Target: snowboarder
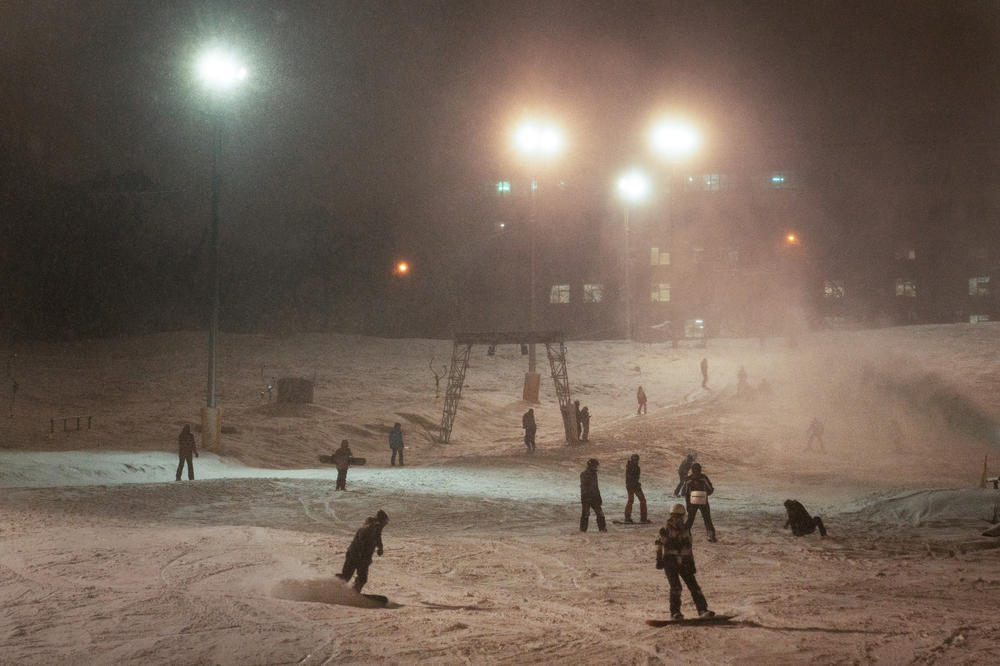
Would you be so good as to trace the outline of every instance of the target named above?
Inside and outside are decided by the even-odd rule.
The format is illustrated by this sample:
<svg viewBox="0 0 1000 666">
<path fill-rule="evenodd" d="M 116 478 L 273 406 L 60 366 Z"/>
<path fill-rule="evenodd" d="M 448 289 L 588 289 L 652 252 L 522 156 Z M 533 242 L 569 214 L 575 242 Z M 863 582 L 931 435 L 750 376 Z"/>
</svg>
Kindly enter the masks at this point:
<svg viewBox="0 0 1000 666">
<path fill-rule="evenodd" d="M 404 443 L 400 423 L 396 422 L 392 430 L 389 434 L 389 445 L 392 452 L 391 461 L 391 466 L 395 466 L 397 454 L 399 458 L 399 466 L 404 466 L 403 458 L 404 454 Z"/>
<path fill-rule="evenodd" d="M 816 417 L 814 417 L 810 423 L 806 433 L 808 437 L 805 451 L 812 451 L 812 444 L 815 439 L 818 443 L 818 450 L 825 453 L 825 445 L 822 437 L 824 430 L 824 424 Z"/>
<path fill-rule="evenodd" d="M 682 491 L 686 501 L 688 518 L 687 516 L 686 526 L 689 531 L 695 519 L 696 513 L 700 510 L 702 514 L 708 535 L 708 542 L 716 542 L 716 532 L 711 519 L 710 507 L 708 503 L 708 497 L 714 492 L 714 488 L 708 477 L 702 473 L 702 465 L 696 462 L 691 465 L 688 477 L 683 486 Z"/>
<path fill-rule="evenodd" d="M 676 497 L 680 497 L 683 486 L 688 476 L 689 470 L 696 460 L 696 453 L 689 453 L 680 464 L 678 470 L 679 482 L 672 494 Z"/>
<path fill-rule="evenodd" d="M 707 388 L 708 378 L 708 363 L 707 358 L 702 358 L 700 363 L 700 367 L 702 378 L 702 388 Z"/>
<path fill-rule="evenodd" d="M 347 551 L 342 573 L 336 575 L 347 583 L 357 572 L 354 588 L 359 594 L 367 581 L 369 568 L 372 561 L 373 552 L 377 552 L 378 557 L 383 555 L 382 530 L 389 521 L 387 514 L 381 508 L 374 517 L 368 517 L 362 527 L 358 529 Z"/>
<path fill-rule="evenodd" d="M 588 528 L 590 511 L 592 508 L 596 516 L 599 532 L 607 532 L 605 516 L 601 507 L 602 500 L 598 484 L 597 471 L 599 462 L 595 457 L 588 460 L 586 469 L 580 474 L 580 486 L 582 510 L 580 522 L 580 531 L 586 532 Z"/>
<path fill-rule="evenodd" d="M 186 461 L 188 472 L 188 480 L 194 480 L 193 463 L 192 456 L 197 457 L 199 456 L 193 434 L 191 432 L 190 425 L 185 424 L 178 438 L 179 452 L 179 464 L 176 473 L 176 481 L 180 481 L 183 469 Z"/>
<path fill-rule="evenodd" d="M 685 522 L 685 506 L 676 503 L 671 509 L 668 521 L 659 531 L 659 537 L 656 541 L 657 549 L 656 569 L 663 569 L 670 585 L 669 596 L 671 619 L 676 620 L 685 619 L 680 609 L 682 588 L 681 579 L 686 584 L 701 618 L 714 618 L 714 613 L 708 609 L 706 600 L 695 577 L 696 571 L 692 548 L 692 541 L 689 527 Z"/>
<path fill-rule="evenodd" d="M 337 466 L 337 477 L 335 490 L 346 490 L 346 481 L 347 473 L 352 455 L 348 440 L 343 439 L 339 448 L 331 455 L 332 462 Z"/>
<path fill-rule="evenodd" d="M 786 528 L 790 527 L 794 536 L 803 536 L 814 532 L 818 527 L 821 537 L 826 537 L 827 533 L 824 524 L 819 516 L 814 517 L 809 514 L 801 503 L 796 500 L 788 499 L 784 503 L 787 514 L 787 520 L 784 526 Z"/>
<path fill-rule="evenodd" d="M 528 451 L 532 453 L 535 449 L 535 436 L 537 428 L 535 420 L 533 408 L 529 408 L 522 417 L 522 426 L 525 431 L 524 438 L 524 442 Z"/>
<path fill-rule="evenodd" d="M 642 490 L 640 480 L 639 454 L 632 454 L 626 465 L 625 476 L 625 481 L 628 499 L 625 508 L 625 516 L 624 523 L 631 524 L 634 522 L 631 517 L 634 497 L 638 497 L 640 509 L 640 523 L 647 523 L 652 522 L 648 519 L 646 499 Z"/>
<path fill-rule="evenodd" d="M 585 405 L 580 412 L 578 422 L 582 429 L 582 434 L 579 441 L 587 442 L 589 437 L 590 417 L 589 408 Z"/>
<path fill-rule="evenodd" d="M 642 386 L 640 385 L 637 391 L 637 400 L 638 404 L 637 415 L 645 414 L 647 407 L 647 399 L 646 395 Z"/>
</svg>

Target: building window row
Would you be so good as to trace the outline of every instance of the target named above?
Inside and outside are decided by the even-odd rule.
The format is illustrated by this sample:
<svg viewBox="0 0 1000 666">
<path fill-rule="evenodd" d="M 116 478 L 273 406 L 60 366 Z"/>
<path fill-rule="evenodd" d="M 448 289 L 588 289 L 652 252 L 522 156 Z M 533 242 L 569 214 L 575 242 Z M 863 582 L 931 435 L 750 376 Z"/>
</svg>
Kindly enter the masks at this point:
<svg viewBox="0 0 1000 666">
<path fill-rule="evenodd" d="M 650 247 L 650 266 L 665 265 L 670 265 L 670 253 L 666 251 L 662 251 L 657 247 Z"/>
<path fill-rule="evenodd" d="M 604 301 L 605 288 L 603 284 L 599 283 L 587 283 L 583 285 L 582 297 L 582 301 L 586 303 L 599 303 Z M 556 284 L 550 286 L 550 304 L 567 304 L 571 302 L 571 286 L 568 284 Z"/>
</svg>

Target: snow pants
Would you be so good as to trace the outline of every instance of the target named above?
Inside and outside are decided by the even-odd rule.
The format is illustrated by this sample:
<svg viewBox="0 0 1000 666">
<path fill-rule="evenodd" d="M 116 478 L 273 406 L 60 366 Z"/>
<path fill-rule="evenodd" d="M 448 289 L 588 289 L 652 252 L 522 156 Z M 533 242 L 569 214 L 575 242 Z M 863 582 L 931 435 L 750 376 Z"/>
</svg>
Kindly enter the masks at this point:
<svg viewBox="0 0 1000 666">
<path fill-rule="evenodd" d="M 528 451 L 535 451 L 535 442 L 536 428 L 525 428 L 524 442 Z"/>
<path fill-rule="evenodd" d="M 180 481 L 185 463 L 186 461 L 188 472 L 188 480 L 194 480 L 193 463 L 193 453 L 191 452 L 179 454 L 179 464 L 176 473 L 176 480 Z"/>
<path fill-rule="evenodd" d="M 588 528 L 590 511 L 592 508 L 595 514 L 599 531 L 603 532 L 607 531 L 605 515 L 600 505 L 596 505 L 586 501 L 582 501 L 582 512 L 580 522 L 580 531 L 586 532 Z"/>
<path fill-rule="evenodd" d="M 342 571 L 338 576 L 346 582 L 350 580 L 355 573 L 357 574 L 354 585 L 355 590 L 360 593 L 367 581 L 368 577 L 368 571 L 372 561 L 371 558 L 360 558 L 348 551 Z"/>
<path fill-rule="evenodd" d="M 710 541 L 715 541 L 716 537 L 715 529 L 711 517 L 710 508 L 708 504 L 696 505 L 687 502 L 687 513 L 686 528 L 690 530 L 696 517 L 696 513 L 700 510 L 702 514 L 707 532 Z"/>
<path fill-rule="evenodd" d="M 396 458 L 398 453 L 399 461 L 399 465 L 404 466 L 403 456 L 404 452 L 404 448 L 392 448 L 391 464 L 393 467 L 396 463 Z"/>
<path fill-rule="evenodd" d="M 680 612 L 682 589 L 681 580 L 687 586 L 699 614 L 707 610 L 707 602 L 698 584 L 693 571 L 683 566 L 674 566 L 666 565 L 664 570 L 670 586 L 669 593 L 670 614 L 674 615 Z"/>
<path fill-rule="evenodd" d="M 816 516 L 817 517 L 811 517 L 808 522 L 800 524 L 799 523 L 792 525 L 792 531 L 795 536 L 804 536 L 812 533 L 818 528 L 821 536 L 825 537 L 827 534 L 825 527 L 820 517 Z"/>
<path fill-rule="evenodd" d="M 646 499 L 642 490 L 641 487 L 633 489 L 631 488 L 627 489 L 628 497 L 625 509 L 625 517 L 626 521 L 631 520 L 632 511 L 634 498 L 638 496 L 640 509 L 640 519 L 644 522 L 648 520 Z"/>
<path fill-rule="evenodd" d="M 336 485 L 335 490 L 346 490 L 346 486 L 347 468 L 339 468 L 338 466 Z"/>
</svg>

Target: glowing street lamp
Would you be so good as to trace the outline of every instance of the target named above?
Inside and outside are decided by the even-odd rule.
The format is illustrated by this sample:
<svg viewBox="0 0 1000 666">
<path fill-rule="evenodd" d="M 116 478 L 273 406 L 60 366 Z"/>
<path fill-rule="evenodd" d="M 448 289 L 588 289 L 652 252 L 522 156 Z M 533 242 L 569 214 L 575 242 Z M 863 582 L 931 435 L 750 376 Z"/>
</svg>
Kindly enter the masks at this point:
<svg viewBox="0 0 1000 666">
<path fill-rule="evenodd" d="M 408 275 L 410 271 L 410 266 L 408 262 L 404 261 L 400 261 L 395 264 L 393 273 L 397 276 L 402 277 Z"/>
<path fill-rule="evenodd" d="M 630 234 L 629 218 L 630 214 L 630 207 L 641 203 L 648 199 L 651 188 L 650 178 L 643 172 L 637 169 L 631 169 L 619 177 L 617 186 L 620 197 L 625 201 L 624 212 L 625 253 L 624 261 L 625 275 L 624 285 L 626 310 L 625 314 L 626 326 L 626 338 L 631 341 L 633 332 L 632 321 Z"/>
<path fill-rule="evenodd" d="M 671 162 L 676 162 L 684 159 L 695 153 L 701 145 L 701 138 L 697 129 L 690 124 L 678 119 L 669 119 L 658 122 L 653 128 L 650 137 L 651 144 L 656 153 Z"/>
<path fill-rule="evenodd" d="M 531 332 L 536 329 L 536 274 L 535 241 L 536 211 L 535 194 L 537 187 L 534 173 L 540 161 L 552 159 L 563 150 L 565 141 L 563 133 L 556 125 L 546 121 L 532 119 L 522 122 L 515 130 L 513 136 L 515 147 L 519 154 L 527 160 L 529 166 L 530 192 L 529 226 L 530 230 L 530 280 L 529 325 Z M 532 374 L 536 372 L 536 345 L 532 341 L 529 345 L 529 368 L 528 372 Z M 525 396 L 529 395 L 527 388 L 529 378 L 525 377 Z M 537 397 L 532 390 L 530 394 L 537 402 Z"/>
<path fill-rule="evenodd" d="M 209 332 L 209 353 L 206 407 L 203 411 L 202 424 L 206 447 L 216 444 L 219 430 L 218 412 L 216 408 L 216 343 L 218 335 L 220 288 L 219 241 L 219 192 L 221 181 L 220 168 L 223 134 L 222 115 L 217 107 L 211 112 L 214 119 L 213 154 L 211 198 L 210 257 L 212 277 L 212 302 Z M 247 69 L 234 57 L 220 50 L 210 50 L 199 58 L 196 68 L 197 76 L 204 89 L 216 98 L 235 89 L 248 78 Z"/>
</svg>

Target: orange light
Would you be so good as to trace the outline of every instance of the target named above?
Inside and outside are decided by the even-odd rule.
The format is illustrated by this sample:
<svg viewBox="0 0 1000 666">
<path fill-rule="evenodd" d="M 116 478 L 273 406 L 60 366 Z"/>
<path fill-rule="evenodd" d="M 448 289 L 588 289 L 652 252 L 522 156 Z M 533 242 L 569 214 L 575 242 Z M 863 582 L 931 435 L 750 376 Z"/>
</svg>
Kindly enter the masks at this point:
<svg viewBox="0 0 1000 666">
<path fill-rule="evenodd" d="M 787 234 L 786 239 L 790 244 L 794 244 L 797 243 L 798 239 L 796 235 L 794 234 Z"/>
<path fill-rule="evenodd" d="M 408 273 L 410 268 L 406 261 L 396 263 L 395 272 L 398 275 L 404 275 Z"/>
</svg>

